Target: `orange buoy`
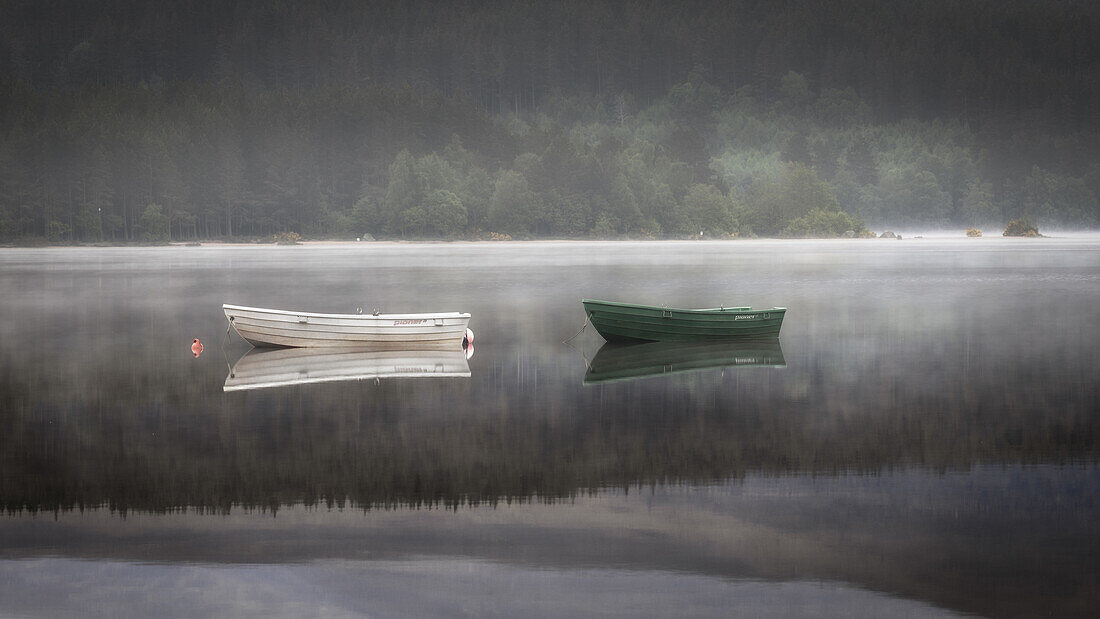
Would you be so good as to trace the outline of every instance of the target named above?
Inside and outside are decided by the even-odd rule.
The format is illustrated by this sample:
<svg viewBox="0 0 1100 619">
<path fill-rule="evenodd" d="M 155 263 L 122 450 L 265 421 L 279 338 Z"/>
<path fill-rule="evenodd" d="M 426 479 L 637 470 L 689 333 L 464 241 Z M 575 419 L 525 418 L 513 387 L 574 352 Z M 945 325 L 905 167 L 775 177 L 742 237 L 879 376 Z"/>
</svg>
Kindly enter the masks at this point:
<svg viewBox="0 0 1100 619">
<path fill-rule="evenodd" d="M 198 339 L 194 339 L 191 346 L 191 350 L 193 354 L 196 358 L 200 355 L 203 350 L 203 345 Z"/>
</svg>

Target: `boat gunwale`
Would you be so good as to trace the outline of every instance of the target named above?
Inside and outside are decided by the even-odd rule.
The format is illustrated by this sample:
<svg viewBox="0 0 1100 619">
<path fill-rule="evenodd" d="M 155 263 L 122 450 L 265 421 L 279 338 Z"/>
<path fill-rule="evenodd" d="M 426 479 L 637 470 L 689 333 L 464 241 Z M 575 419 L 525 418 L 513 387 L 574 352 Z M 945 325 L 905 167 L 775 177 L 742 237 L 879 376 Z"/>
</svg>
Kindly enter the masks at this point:
<svg viewBox="0 0 1100 619">
<path fill-rule="evenodd" d="M 691 309 L 618 302 L 608 301 L 593 299 L 582 299 L 581 302 L 586 305 L 590 303 L 608 306 L 625 308 L 662 311 L 670 311 L 688 313 L 703 313 L 721 315 L 736 313 L 781 312 L 785 312 L 787 307 L 755 308 L 734 307 L 730 308 L 703 308 Z"/>
<path fill-rule="evenodd" d="M 471 314 L 463 312 L 408 313 L 404 314 L 338 314 L 294 311 L 234 305 L 230 304 L 222 304 L 223 311 L 230 310 L 245 311 L 271 315 L 301 317 L 308 317 L 332 319 L 378 320 L 440 318 L 470 318 Z"/>
<path fill-rule="evenodd" d="M 439 330 L 426 330 L 403 332 L 359 332 L 286 329 L 253 325 L 246 325 L 242 327 L 234 325 L 241 337 L 267 341 L 272 337 L 285 339 L 333 342 L 368 343 L 411 342 L 425 342 L 448 341 L 452 339 L 460 339 L 464 334 L 464 329 L 443 331 Z"/>
</svg>

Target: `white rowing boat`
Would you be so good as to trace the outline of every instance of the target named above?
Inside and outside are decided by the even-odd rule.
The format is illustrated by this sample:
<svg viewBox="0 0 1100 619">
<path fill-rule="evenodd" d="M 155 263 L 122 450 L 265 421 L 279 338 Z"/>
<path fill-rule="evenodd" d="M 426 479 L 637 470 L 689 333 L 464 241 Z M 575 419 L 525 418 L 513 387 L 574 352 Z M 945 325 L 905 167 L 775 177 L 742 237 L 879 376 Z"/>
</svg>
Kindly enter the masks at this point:
<svg viewBox="0 0 1100 619">
<path fill-rule="evenodd" d="M 461 350 L 378 350 L 299 348 L 264 349 L 252 349 L 239 359 L 225 380 L 223 390 L 227 392 L 306 384 L 357 380 L 403 378 L 467 378 L 471 375 L 466 354 Z"/>
<path fill-rule="evenodd" d="M 329 314 L 248 307 L 225 304 L 222 311 L 239 335 L 254 346 L 311 347 L 451 348 L 460 350 L 467 335 L 470 314 L 457 312 L 410 314 Z"/>
</svg>

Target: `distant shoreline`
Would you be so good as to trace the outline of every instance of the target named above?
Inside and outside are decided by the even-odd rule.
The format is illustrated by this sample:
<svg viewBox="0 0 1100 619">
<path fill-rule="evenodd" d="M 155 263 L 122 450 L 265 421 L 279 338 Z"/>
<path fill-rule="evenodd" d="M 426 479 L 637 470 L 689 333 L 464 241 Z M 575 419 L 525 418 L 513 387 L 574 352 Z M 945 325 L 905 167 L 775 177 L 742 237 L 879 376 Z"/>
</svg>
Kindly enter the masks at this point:
<svg viewBox="0 0 1100 619">
<path fill-rule="evenodd" d="M 989 242 L 993 240 L 1026 242 L 1038 240 L 1100 240 L 1100 231 L 1049 232 L 1040 237 L 1005 237 L 999 234 L 980 237 L 968 237 L 963 234 L 940 232 L 910 235 L 902 234 L 897 238 L 839 238 L 829 237 L 793 238 L 768 237 L 727 239 L 716 238 L 696 239 L 652 239 L 606 238 L 602 239 L 550 238 L 510 240 L 426 239 L 406 240 L 392 239 L 365 241 L 338 239 L 320 239 L 302 240 L 295 244 L 281 244 L 265 242 L 211 240 L 201 241 L 173 241 L 168 243 L 66 244 L 20 244 L 10 243 L 0 244 L 0 249 L 62 249 L 66 248 L 95 249 L 149 248 L 166 247 L 180 248 L 197 247 L 266 247 L 367 246 L 438 245 L 518 245 L 614 243 L 729 243 L 778 242 L 794 244 L 810 242 L 827 242 L 865 244 L 889 243 L 894 241 L 959 240 L 974 243 Z"/>
</svg>

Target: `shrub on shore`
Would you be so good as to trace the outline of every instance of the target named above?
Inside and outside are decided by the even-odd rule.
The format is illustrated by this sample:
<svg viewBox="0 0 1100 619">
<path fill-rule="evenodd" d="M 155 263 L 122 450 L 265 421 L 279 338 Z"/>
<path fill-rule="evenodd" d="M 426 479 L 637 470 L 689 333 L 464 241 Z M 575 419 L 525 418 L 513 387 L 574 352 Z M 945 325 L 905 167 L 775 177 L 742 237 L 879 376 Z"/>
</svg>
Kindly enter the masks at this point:
<svg viewBox="0 0 1100 619">
<path fill-rule="evenodd" d="M 298 233 L 291 231 L 286 231 L 274 235 L 275 240 L 277 245 L 296 245 L 300 243 L 301 237 Z"/>
<path fill-rule="evenodd" d="M 1026 218 L 1014 220 L 1010 220 L 1002 236 L 1011 237 L 1038 237 L 1042 236 L 1034 225 Z"/>
</svg>

